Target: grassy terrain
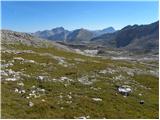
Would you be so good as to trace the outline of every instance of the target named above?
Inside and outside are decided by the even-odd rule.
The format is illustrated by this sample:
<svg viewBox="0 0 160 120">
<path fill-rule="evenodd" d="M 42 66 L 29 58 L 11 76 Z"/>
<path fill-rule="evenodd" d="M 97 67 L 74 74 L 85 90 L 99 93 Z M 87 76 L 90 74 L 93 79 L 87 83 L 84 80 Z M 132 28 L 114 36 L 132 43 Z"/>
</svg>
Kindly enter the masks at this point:
<svg viewBox="0 0 160 120">
<path fill-rule="evenodd" d="M 28 46 L 20 44 L 15 44 L 11 45 L 3 44 L 7 50 L 17 50 L 22 51 L 27 50 L 31 50 L 34 52 L 30 53 L 25 52 L 20 54 L 16 54 L 13 52 L 2 52 L 2 65 L 10 62 L 16 57 L 21 57 L 26 60 L 34 60 L 36 63 L 26 62 L 22 62 L 19 60 L 14 60 L 13 65 L 8 66 L 7 68 L 2 68 L 2 70 L 10 69 L 16 72 L 20 72 L 29 76 L 20 75 L 20 79 L 16 81 L 6 81 L 7 76 L 2 76 L 2 80 L 1 84 L 2 90 L 2 118 L 75 118 L 83 116 L 90 118 L 158 118 L 159 109 L 158 96 L 158 80 L 159 78 L 151 74 L 148 74 L 148 71 L 157 69 L 138 62 L 125 61 L 121 60 L 122 61 L 108 59 L 104 59 L 97 57 L 91 57 L 73 53 L 62 50 L 57 49 L 53 47 L 45 48 L 39 48 L 32 46 Z M 125 84 L 130 85 L 133 91 L 129 96 L 125 97 L 116 91 L 116 85 L 123 85 Z M 38 88 L 45 89 L 45 93 L 37 98 L 32 98 L 26 99 L 31 90 L 32 85 Z M 27 92 L 20 94 L 15 92 L 15 88 L 19 86 L 16 84 L 20 81 L 24 83 L 23 89 Z M 87 76 L 88 80 L 92 83 L 87 85 L 80 82 L 79 83 L 79 79 L 84 76 Z M 63 59 L 67 65 L 67 68 L 63 64 L 59 64 L 59 60 L 55 59 L 55 55 L 59 59 Z M 39 76 L 44 76 L 47 78 L 41 82 L 36 78 Z M 126 74 L 130 70 L 134 69 L 136 70 L 133 75 Z M 72 80 L 61 81 L 61 77 L 66 77 Z M 91 98 L 99 98 L 103 101 L 95 101 Z M 108 70 L 105 74 L 99 72 L 102 70 Z M 35 104 L 31 107 L 28 104 L 30 101 Z M 143 105 L 139 103 L 141 99 L 145 101 Z M 120 75 L 124 77 L 115 79 L 119 76 Z M 80 59 L 79 61 L 74 59 L 76 58 Z M 114 71 L 110 73 L 112 69 Z M 56 78 L 56 81 L 52 80 Z"/>
</svg>

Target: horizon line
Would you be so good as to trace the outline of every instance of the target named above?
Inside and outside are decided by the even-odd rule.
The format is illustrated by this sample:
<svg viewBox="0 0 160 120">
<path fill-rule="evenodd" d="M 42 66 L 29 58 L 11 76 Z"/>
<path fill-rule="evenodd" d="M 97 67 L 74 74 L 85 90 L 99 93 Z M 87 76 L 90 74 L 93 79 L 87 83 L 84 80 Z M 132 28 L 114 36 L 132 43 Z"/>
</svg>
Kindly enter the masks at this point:
<svg viewBox="0 0 160 120">
<path fill-rule="evenodd" d="M 143 25 L 147 25 L 157 22 L 159 22 L 159 19 L 155 21 L 150 23 L 144 24 L 135 24 L 137 23 L 133 24 L 130 24 L 126 25 L 123 27 L 119 29 L 117 29 L 113 26 L 106 27 L 99 29 L 90 29 L 83 27 L 74 29 L 70 30 L 72 29 L 67 29 L 67 28 L 63 26 L 59 26 L 46 29 L 42 29 L 44 30 L 40 29 L 42 30 L 30 31 L 26 32 L 28 31 L 20 31 L 7 28 L 3 28 L 1 25 L 1 30 L 9 30 L 19 32 L 32 33 L 34 33 L 40 31 L 50 30 L 62 27 L 63 28 L 66 30 L 71 31 L 77 30 L 80 29 L 84 29 L 90 31 L 102 30 L 108 28 L 112 27 L 112 28 L 116 30 L 114 31 L 117 31 L 123 29 L 125 27 L 131 25 L 129 26 L 140 25 L 138 26 Z"/>
</svg>

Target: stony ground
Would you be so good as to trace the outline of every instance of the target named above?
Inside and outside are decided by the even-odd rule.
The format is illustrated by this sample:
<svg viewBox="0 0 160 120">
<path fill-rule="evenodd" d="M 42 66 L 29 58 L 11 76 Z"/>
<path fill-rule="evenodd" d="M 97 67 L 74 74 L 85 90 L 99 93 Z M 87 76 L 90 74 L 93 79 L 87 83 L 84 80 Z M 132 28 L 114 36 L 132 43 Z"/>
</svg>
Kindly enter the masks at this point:
<svg viewBox="0 0 160 120">
<path fill-rule="evenodd" d="M 38 47 L 20 44 L 8 44 L 2 43 L 3 48 L 1 51 L 1 73 L 2 103 L 2 118 L 158 118 L 159 109 L 158 98 L 158 61 L 140 61 L 122 60 L 102 59 L 101 57 L 89 56 L 79 54 L 57 49 L 54 47 Z M 117 87 L 122 85 L 128 85 L 132 90 L 129 96 L 124 96 L 117 91 Z M 142 99 L 145 104 L 139 104 Z"/>
</svg>

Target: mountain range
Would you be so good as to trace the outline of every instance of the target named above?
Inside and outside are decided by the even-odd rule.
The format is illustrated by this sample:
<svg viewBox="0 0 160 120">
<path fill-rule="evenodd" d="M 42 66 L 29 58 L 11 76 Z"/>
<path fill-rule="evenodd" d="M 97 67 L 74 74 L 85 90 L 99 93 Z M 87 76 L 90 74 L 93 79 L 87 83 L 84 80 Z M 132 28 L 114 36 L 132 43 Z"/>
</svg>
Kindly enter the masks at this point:
<svg viewBox="0 0 160 120">
<path fill-rule="evenodd" d="M 62 27 L 55 28 L 51 30 L 40 31 L 33 33 L 33 35 L 50 40 L 57 41 L 59 41 L 70 44 L 82 44 L 91 45 L 89 44 L 96 45 L 101 45 L 108 48 L 115 48 L 129 50 L 135 50 L 140 51 L 138 50 L 145 51 L 158 51 L 158 47 L 159 47 L 158 43 L 159 39 L 159 21 L 153 23 L 145 25 L 129 25 L 121 29 L 116 31 L 113 27 L 109 27 L 105 29 L 101 30 L 97 30 L 93 31 L 81 28 L 82 29 L 78 29 L 71 31 L 66 30 Z"/>
<path fill-rule="evenodd" d="M 71 31 L 67 30 L 62 27 L 59 27 L 55 28 L 51 30 L 38 31 L 34 33 L 31 34 L 34 35 L 38 37 L 54 41 L 58 41 L 69 42 L 79 43 L 84 42 L 84 43 L 90 40 L 95 37 L 99 36 L 106 33 L 112 33 L 116 31 L 113 27 L 109 27 L 102 30 L 95 30 L 93 31 L 85 29 L 84 28 L 78 29 Z"/>
</svg>

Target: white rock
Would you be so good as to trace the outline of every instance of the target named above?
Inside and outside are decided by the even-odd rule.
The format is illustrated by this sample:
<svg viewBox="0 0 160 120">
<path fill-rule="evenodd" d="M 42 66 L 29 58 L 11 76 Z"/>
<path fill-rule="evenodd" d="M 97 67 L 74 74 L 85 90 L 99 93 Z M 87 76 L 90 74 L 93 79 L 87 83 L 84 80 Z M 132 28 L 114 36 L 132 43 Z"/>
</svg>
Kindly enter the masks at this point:
<svg viewBox="0 0 160 120">
<path fill-rule="evenodd" d="M 44 76 L 38 76 L 39 81 L 40 80 L 44 80 Z"/>
<path fill-rule="evenodd" d="M 32 90 L 31 93 L 34 94 L 37 92 L 34 90 Z"/>
<path fill-rule="evenodd" d="M 8 76 L 8 75 L 5 71 L 1 70 L 1 75 L 4 76 Z"/>
<path fill-rule="evenodd" d="M 14 78 L 7 78 L 4 80 L 9 81 L 16 81 L 18 79 Z"/>
<path fill-rule="evenodd" d="M 45 89 L 41 89 L 42 92 L 45 92 Z"/>
<path fill-rule="evenodd" d="M 61 95 L 58 97 L 62 99 L 64 97 Z"/>
<path fill-rule="evenodd" d="M 39 89 L 41 88 L 37 89 L 39 92 L 43 92 L 44 94 L 45 90 L 46 89 Z"/>
<path fill-rule="evenodd" d="M 127 74 L 131 76 L 134 76 L 134 73 L 130 71 L 128 71 Z"/>
<path fill-rule="evenodd" d="M 67 104 L 71 104 L 73 102 L 71 101 L 66 101 Z"/>
<path fill-rule="evenodd" d="M 21 57 L 15 57 L 12 59 L 16 60 L 20 60 L 24 61 L 25 60 Z"/>
<path fill-rule="evenodd" d="M 34 105 L 34 103 L 30 101 L 29 103 L 29 107 L 33 107 Z"/>
<path fill-rule="evenodd" d="M 15 88 L 15 92 L 19 92 L 18 88 Z"/>
<path fill-rule="evenodd" d="M 102 99 L 100 98 L 91 98 L 95 101 L 102 101 Z"/>
<path fill-rule="evenodd" d="M 75 119 L 86 119 L 86 117 L 85 116 L 81 116 L 79 117 L 75 117 Z"/>
<path fill-rule="evenodd" d="M 34 89 L 35 87 L 35 85 L 34 85 L 30 88 Z"/>
<path fill-rule="evenodd" d="M 25 98 L 29 99 L 31 97 L 28 96 Z"/>
<path fill-rule="evenodd" d="M 102 70 L 98 73 L 105 74 L 107 73 L 107 70 Z"/>
<path fill-rule="evenodd" d="M 55 81 L 58 80 L 54 78 L 51 80 Z"/>
<path fill-rule="evenodd" d="M 16 83 L 20 86 L 24 86 L 24 83 L 22 82 Z"/>
<path fill-rule="evenodd" d="M 35 63 L 35 61 L 33 60 L 25 60 L 25 62 L 31 63 Z"/>
<path fill-rule="evenodd" d="M 35 94 L 31 93 L 30 92 L 29 96 L 35 96 Z"/>
<path fill-rule="evenodd" d="M 21 90 L 21 93 L 25 93 L 25 90 Z"/>
<path fill-rule="evenodd" d="M 89 117 L 91 116 L 86 116 L 87 119 L 91 118 Z"/>
<path fill-rule="evenodd" d="M 9 76 L 10 75 L 15 74 L 15 72 L 10 69 L 8 71 Z"/>
<path fill-rule="evenodd" d="M 129 88 L 123 88 L 119 87 L 118 90 L 119 92 L 123 92 L 126 93 L 131 92 L 131 89 Z"/>
<path fill-rule="evenodd" d="M 92 83 L 93 82 L 89 81 L 88 76 L 83 76 L 80 78 L 78 78 L 78 81 L 83 84 L 86 85 L 91 85 Z"/>
<path fill-rule="evenodd" d="M 84 52 L 88 54 L 95 55 L 98 53 L 98 50 L 84 50 Z"/>
<path fill-rule="evenodd" d="M 68 95 L 68 98 L 71 99 L 72 99 L 72 96 Z"/>
</svg>

